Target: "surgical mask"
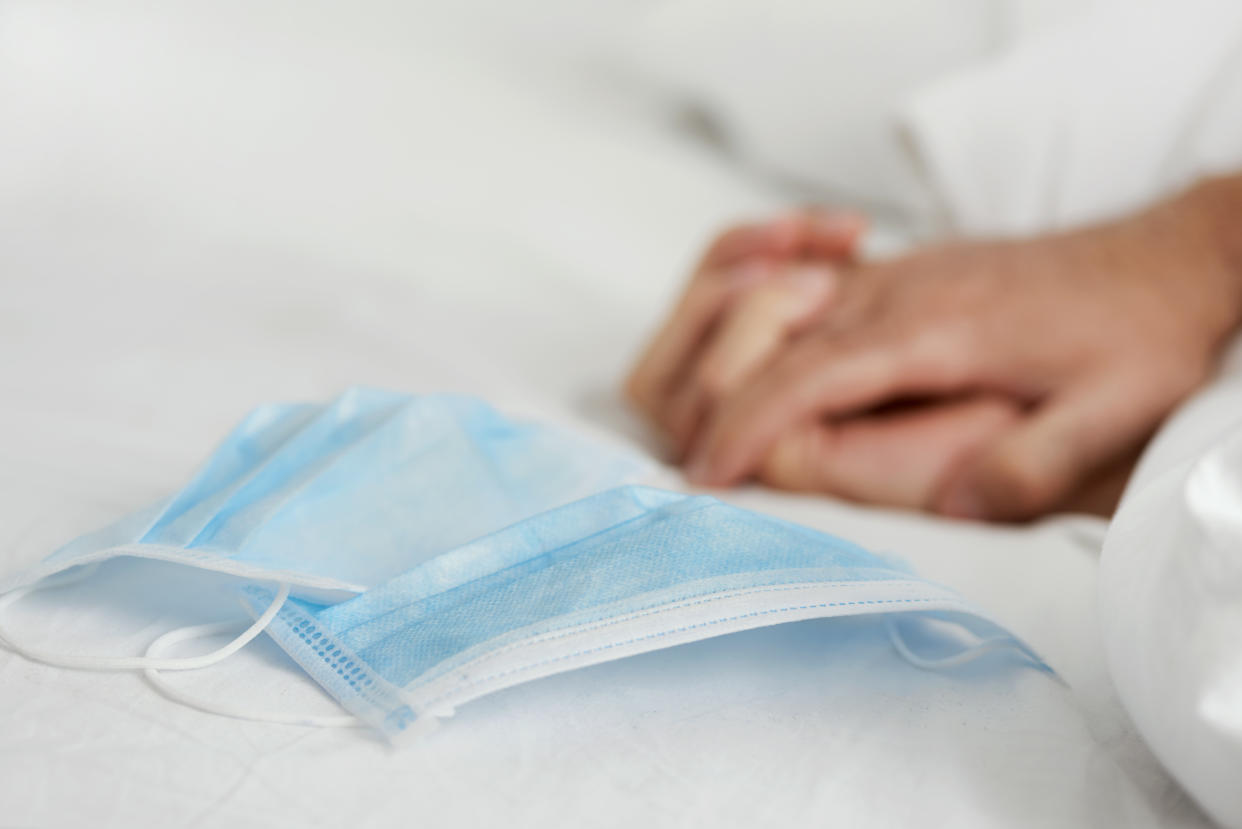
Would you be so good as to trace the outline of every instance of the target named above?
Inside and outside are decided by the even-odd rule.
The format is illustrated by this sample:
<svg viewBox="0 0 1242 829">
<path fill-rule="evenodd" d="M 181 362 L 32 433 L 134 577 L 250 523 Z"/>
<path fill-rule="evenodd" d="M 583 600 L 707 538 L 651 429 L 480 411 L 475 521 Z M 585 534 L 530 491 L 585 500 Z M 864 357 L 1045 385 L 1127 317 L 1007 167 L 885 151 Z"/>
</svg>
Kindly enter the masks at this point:
<svg viewBox="0 0 1242 829">
<path fill-rule="evenodd" d="M 632 479 L 649 466 L 634 453 L 609 447 L 561 429 L 509 420 L 482 402 L 468 397 L 437 395 L 414 396 L 376 389 L 353 388 L 326 404 L 276 404 L 255 409 L 228 435 L 180 492 L 157 504 L 67 544 L 33 567 L 0 581 L 0 610 L 29 592 L 89 576 L 86 566 L 123 556 L 163 560 L 250 579 L 281 583 L 285 592 L 326 602 L 351 597 L 445 551 L 533 514 Z M 265 618 L 224 648 L 203 658 L 173 659 L 59 653 L 24 646 L 0 629 L 0 641 L 29 658 L 66 667 L 99 670 L 198 668 L 228 656 L 261 632 Z"/>
<path fill-rule="evenodd" d="M 266 405 L 249 414 L 212 454 L 183 489 L 168 500 L 67 544 L 33 568 L 0 581 L 0 593 L 29 585 L 68 568 L 123 556 L 159 559 L 253 579 L 288 583 L 295 594 L 327 601 L 353 596 L 441 553 L 534 514 L 632 479 L 647 466 L 633 453 L 612 449 L 565 431 L 509 420 L 477 399 L 439 395 L 413 396 L 375 389 L 353 388 L 326 405 Z"/>
<path fill-rule="evenodd" d="M 393 738 L 419 732 L 468 701 L 522 682 L 598 663 L 745 629 L 805 619 L 862 614 L 903 614 L 905 626 L 891 628 L 899 648 L 912 661 L 934 667 L 936 659 L 914 653 L 913 641 L 926 652 L 943 642 L 931 625 L 949 620 L 972 640 L 942 659 L 950 665 L 1004 644 L 1028 663 L 1043 667 L 1038 657 L 961 597 L 851 543 L 806 528 L 726 505 L 716 499 L 632 486 L 615 489 L 540 515 L 433 559 L 356 598 L 327 607 L 295 599 L 285 602 L 266 631 L 348 711 Z M 252 585 L 245 590 L 255 614 L 272 606 L 273 593 Z"/>
<path fill-rule="evenodd" d="M 141 670 L 167 694 L 196 707 L 243 718 L 321 725 L 348 725 L 354 718 L 310 718 L 287 712 L 249 712 L 192 699 L 161 684 L 158 670 L 203 668 L 226 658 L 265 630 L 353 714 L 392 737 L 412 734 L 478 696 L 530 679 L 632 654 L 752 627 L 809 618 L 867 613 L 894 614 L 890 630 L 899 653 L 925 668 L 953 664 L 1001 647 L 1040 667 L 1037 656 L 955 594 L 848 542 L 716 501 L 641 487 L 609 488 L 645 468 L 634 456 L 558 430 L 511 422 L 476 400 L 354 389 L 327 405 L 273 405 L 256 410 L 229 436 L 182 491 L 157 506 L 70 543 L 31 570 L 8 580 L 0 609 L 30 590 L 90 575 L 90 565 L 121 555 L 163 559 L 245 578 L 245 601 L 257 620 L 229 644 L 204 656 L 166 659 L 156 653 L 174 641 L 231 630 L 232 623 L 172 631 L 154 642 L 145 656 L 111 657 L 43 652 L 1 637 L 12 649 L 50 664 L 97 670 Z M 956 633 L 948 639 L 936 632 L 947 623 Z"/>
</svg>

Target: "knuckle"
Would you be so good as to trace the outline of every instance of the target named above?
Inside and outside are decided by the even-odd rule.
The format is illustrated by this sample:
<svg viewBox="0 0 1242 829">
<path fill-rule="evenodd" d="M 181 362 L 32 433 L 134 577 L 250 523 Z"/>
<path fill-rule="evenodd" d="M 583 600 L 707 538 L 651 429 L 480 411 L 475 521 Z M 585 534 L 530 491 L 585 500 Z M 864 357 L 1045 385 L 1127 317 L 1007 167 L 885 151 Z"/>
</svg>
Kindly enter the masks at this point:
<svg viewBox="0 0 1242 829">
<path fill-rule="evenodd" d="M 845 494 L 838 482 L 834 482 L 829 461 L 831 449 L 831 433 L 816 423 L 809 423 L 786 430 L 771 446 L 764 455 L 756 472 L 756 477 L 767 485 L 791 491 L 816 492 L 839 495 Z"/>
<path fill-rule="evenodd" d="M 1012 453 L 1001 455 L 994 460 L 982 483 L 982 495 L 988 502 L 992 503 L 1001 516 L 1017 518 L 1030 516 L 1042 510 L 1054 502 L 1060 493 L 1057 479 L 1026 458 Z"/>
<path fill-rule="evenodd" d="M 908 356 L 908 370 L 930 384 L 943 385 L 954 385 L 966 382 L 973 368 L 976 350 L 970 347 L 970 335 L 967 326 L 956 324 L 929 325 L 919 330 L 906 330 L 894 333 L 891 344 L 895 351 Z"/>
<path fill-rule="evenodd" d="M 790 439 L 781 439 L 774 444 L 763 459 L 756 473 L 756 477 L 763 483 L 778 489 L 797 490 L 807 489 L 801 451 Z"/>
<path fill-rule="evenodd" d="M 822 361 L 816 359 L 818 352 L 812 349 L 800 349 L 789 353 L 776 360 L 757 381 L 756 386 L 768 399 L 775 400 L 781 399 L 794 392 L 807 382 Z"/>
</svg>

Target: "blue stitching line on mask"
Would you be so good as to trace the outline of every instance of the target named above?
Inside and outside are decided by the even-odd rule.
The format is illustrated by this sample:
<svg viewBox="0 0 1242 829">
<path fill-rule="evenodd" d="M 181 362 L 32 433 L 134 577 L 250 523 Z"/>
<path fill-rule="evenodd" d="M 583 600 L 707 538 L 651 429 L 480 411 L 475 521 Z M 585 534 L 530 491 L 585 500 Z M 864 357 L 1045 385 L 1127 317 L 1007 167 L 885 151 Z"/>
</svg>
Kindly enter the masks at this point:
<svg viewBox="0 0 1242 829">
<path fill-rule="evenodd" d="M 468 661 L 455 670 L 464 670 L 472 663 L 481 659 L 494 657 L 521 647 L 551 641 L 585 632 L 599 630 L 641 618 L 669 611 L 735 598 L 763 593 L 826 587 L 841 588 L 873 587 L 878 584 L 897 580 L 882 579 L 869 581 L 819 581 L 790 583 L 722 592 L 712 591 L 675 597 L 636 609 L 616 618 L 582 627 L 575 626 L 568 630 L 552 631 L 505 645 Z M 873 600 L 876 601 L 903 601 L 900 599 Z M 427 673 L 435 671 L 436 666 L 432 666 Z M 442 675 L 449 671 L 443 671 L 436 675 Z"/>
<path fill-rule="evenodd" d="M 423 707 L 428 709 L 452 694 L 468 690 L 479 685 L 517 673 L 524 672 L 550 664 L 646 640 L 664 637 L 698 628 L 708 627 L 745 618 L 810 609 L 845 606 L 931 602 L 932 598 L 908 598 L 904 599 L 862 600 L 847 602 L 827 602 L 790 606 L 750 612 L 694 624 L 581 650 L 560 656 L 549 658 L 524 666 L 489 675 L 444 693 L 427 702 Z"/>
</svg>

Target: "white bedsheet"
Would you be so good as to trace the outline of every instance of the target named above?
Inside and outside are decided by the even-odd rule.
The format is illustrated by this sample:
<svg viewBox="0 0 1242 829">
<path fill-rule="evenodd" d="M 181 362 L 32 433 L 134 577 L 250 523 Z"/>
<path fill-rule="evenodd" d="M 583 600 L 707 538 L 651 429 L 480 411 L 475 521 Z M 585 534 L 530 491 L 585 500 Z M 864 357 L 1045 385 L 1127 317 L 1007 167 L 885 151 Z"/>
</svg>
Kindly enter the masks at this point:
<svg viewBox="0 0 1242 829">
<path fill-rule="evenodd" d="M 0 6 L 0 176 L 0 566 L 11 568 L 174 488 L 230 424 L 259 401 L 322 398 L 352 383 L 475 393 L 518 413 L 534 413 L 631 441 L 642 433 L 614 396 L 618 376 L 707 232 L 728 219 L 774 207 L 783 197 L 662 124 L 621 86 L 494 50 L 485 59 L 466 41 L 420 27 L 430 8 L 388 26 L 311 9 L 305 31 L 289 32 L 279 11 L 258 19 L 233 6 L 159 16 L 46 4 Z M 161 698 L 138 677 L 47 669 L 0 650 L 0 824 L 21 826 L 594 825 L 1200 825 L 1204 819 L 1153 761 L 1118 706 L 1101 655 L 1094 595 L 1101 522 L 1069 517 L 1022 529 L 990 528 L 753 489 L 724 496 L 899 555 L 983 605 L 1046 656 L 1070 688 L 1033 672 L 976 685 L 936 675 L 895 664 L 874 624 L 833 620 L 761 630 L 612 663 L 518 687 L 467 706 L 424 742 L 395 751 L 367 734 L 238 722 L 193 711 Z M 4 622 L 22 636 L 98 652 L 138 653 L 161 631 L 237 612 L 213 586 L 186 603 L 178 592 L 146 590 L 154 578 L 186 578 L 154 564 L 109 567 L 93 583 L 27 599 Z M 272 645 L 256 644 L 210 673 L 171 679 L 208 697 L 326 712 L 334 707 Z"/>
</svg>

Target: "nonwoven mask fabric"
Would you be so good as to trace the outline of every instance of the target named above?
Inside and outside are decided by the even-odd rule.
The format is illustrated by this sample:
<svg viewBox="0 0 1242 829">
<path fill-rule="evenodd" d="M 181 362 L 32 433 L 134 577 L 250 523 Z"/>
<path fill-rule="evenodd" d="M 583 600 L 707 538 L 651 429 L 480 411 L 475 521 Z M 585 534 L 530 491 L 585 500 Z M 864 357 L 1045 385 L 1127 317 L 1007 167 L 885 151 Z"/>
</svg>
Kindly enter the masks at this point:
<svg viewBox="0 0 1242 829">
<path fill-rule="evenodd" d="M 864 614 L 896 614 L 903 628 L 891 627 L 898 650 L 918 665 L 958 664 L 967 656 L 1002 647 L 1022 663 L 1047 670 L 1032 651 L 951 590 L 917 577 L 903 565 L 826 534 L 724 504 L 715 499 L 627 485 L 533 517 L 427 561 L 353 599 L 327 606 L 290 598 L 267 626 L 267 633 L 350 712 L 393 738 L 418 733 L 465 702 L 519 683 L 605 661 L 750 628 L 812 618 Z M 907 643 L 937 642 L 929 625 L 948 622 L 967 639 L 943 660 L 913 653 Z M 256 584 L 244 588 L 253 613 L 272 608 L 274 593 Z"/>
<path fill-rule="evenodd" d="M 636 454 L 611 448 L 560 429 L 509 420 L 478 399 L 441 395 L 416 396 L 370 388 L 352 388 L 326 404 L 274 404 L 255 409 L 219 445 L 184 488 L 165 501 L 67 544 L 34 567 L 0 580 L 0 593 L 28 586 L 68 568 L 122 556 L 161 559 L 253 579 L 286 583 L 294 594 L 329 602 L 361 593 L 441 553 L 535 514 L 633 479 L 646 465 Z"/>
</svg>

